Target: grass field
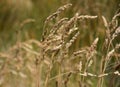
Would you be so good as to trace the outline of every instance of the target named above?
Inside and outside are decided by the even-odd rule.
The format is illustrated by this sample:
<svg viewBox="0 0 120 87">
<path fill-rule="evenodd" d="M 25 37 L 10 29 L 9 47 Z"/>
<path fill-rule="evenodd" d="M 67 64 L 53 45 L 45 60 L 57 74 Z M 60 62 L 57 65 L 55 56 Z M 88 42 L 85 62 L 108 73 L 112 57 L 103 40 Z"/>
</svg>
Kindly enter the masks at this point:
<svg viewBox="0 0 120 87">
<path fill-rule="evenodd" d="M 0 5 L 0 87 L 120 87 L 120 0 L 50 0 L 35 0 L 37 1 L 29 0 L 20 0 L 22 1 L 11 0 L 11 2 L 8 0 L 1 0 Z"/>
</svg>

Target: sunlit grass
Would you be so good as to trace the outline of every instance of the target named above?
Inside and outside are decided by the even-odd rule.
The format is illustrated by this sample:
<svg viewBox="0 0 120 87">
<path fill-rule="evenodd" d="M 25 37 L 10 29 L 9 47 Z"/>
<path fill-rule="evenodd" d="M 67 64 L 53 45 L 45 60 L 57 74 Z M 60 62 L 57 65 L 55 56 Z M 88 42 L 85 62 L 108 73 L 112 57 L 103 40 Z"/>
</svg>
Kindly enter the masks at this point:
<svg viewBox="0 0 120 87">
<path fill-rule="evenodd" d="M 0 17 L 0 32 L 1 30 L 0 37 L 0 81 L 0 86 L 3 87 L 63 87 L 75 87 L 73 86 L 80 87 L 107 87 L 111 85 L 111 87 L 119 87 L 119 81 L 118 81 L 120 73 L 119 72 L 119 66 L 120 51 L 119 53 L 120 46 L 119 35 L 120 37 L 119 26 L 119 9 L 117 9 L 119 1 L 116 0 L 116 2 L 112 0 L 108 1 L 102 1 L 96 0 L 95 2 L 91 1 L 76 0 L 76 1 L 70 0 L 74 4 L 69 4 L 68 5 L 69 1 L 64 2 L 63 0 L 59 1 L 55 0 L 47 1 L 49 0 L 38 0 L 34 1 L 28 0 L 26 1 L 22 0 L 19 2 L 9 2 L 9 0 L 5 2 L 1 1 L 0 7 L 1 5 L 0 13 L 3 13 Z M 110 10 L 106 7 L 109 6 Z M 67 5 L 60 6 L 64 4 Z M 108 5 L 106 4 L 111 3 Z M 106 9 L 106 11 L 103 10 Z"/>
</svg>

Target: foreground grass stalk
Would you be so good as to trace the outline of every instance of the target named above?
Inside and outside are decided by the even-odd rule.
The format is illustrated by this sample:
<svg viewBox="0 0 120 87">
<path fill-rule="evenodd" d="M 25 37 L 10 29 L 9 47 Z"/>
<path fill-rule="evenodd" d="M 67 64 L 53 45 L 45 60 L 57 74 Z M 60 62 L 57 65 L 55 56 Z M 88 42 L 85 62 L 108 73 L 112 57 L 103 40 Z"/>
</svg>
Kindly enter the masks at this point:
<svg viewBox="0 0 120 87">
<path fill-rule="evenodd" d="M 36 87 L 41 87 L 40 84 L 41 86 L 40 81 L 40 70 L 41 64 L 38 62 L 40 62 L 38 58 L 37 57 L 35 62 L 36 68 Z"/>
<path fill-rule="evenodd" d="M 49 83 L 50 74 L 52 69 L 51 65 L 50 67 L 49 65 L 49 69 L 46 76 L 45 83 L 45 87 L 48 87 Z"/>
</svg>

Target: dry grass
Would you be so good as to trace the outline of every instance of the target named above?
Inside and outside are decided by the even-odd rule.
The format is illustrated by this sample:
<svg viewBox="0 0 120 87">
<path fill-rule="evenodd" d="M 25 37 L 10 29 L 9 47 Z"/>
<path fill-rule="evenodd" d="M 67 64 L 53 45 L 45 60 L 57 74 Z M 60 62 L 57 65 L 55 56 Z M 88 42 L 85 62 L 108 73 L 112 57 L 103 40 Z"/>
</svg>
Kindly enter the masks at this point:
<svg viewBox="0 0 120 87">
<path fill-rule="evenodd" d="M 77 13 L 72 17 L 71 18 L 61 17 L 60 13 L 64 13 L 64 10 L 69 9 L 69 7 L 73 5 L 71 4 L 67 4 L 57 9 L 57 11 L 50 15 L 45 21 L 44 26 L 44 30 L 43 32 L 41 41 L 36 40 L 34 39 L 22 42 L 21 39 L 21 29 L 18 30 L 16 44 L 5 51 L 0 53 L 0 86 L 3 87 L 15 87 L 19 85 L 19 87 L 76 87 L 110 87 L 116 87 L 120 86 L 119 82 L 114 82 L 114 80 L 117 80 L 120 75 L 120 64 L 119 60 L 120 56 L 120 43 L 115 43 L 115 38 L 119 38 L 120 32 L 120 28 L 118 24 L 118 18 L 120 15 L 120 13 L 116 13 L 111 22 L 108 22 L 104 16 L 101 16 L 81 15 Z M 97 36 L 98 37 L 95 37 L 90 46 L 80 47 L 79 44 L 81 43 L 81 39 L 78 37 L 82 37 L 81 30 L 80 26 L 79 25 L 80 22 L 84 22 L 86 20 L 103 20 L 103 23 L 106 29 L 105 30 L 105 34 L 101 49 L 98 49 L 99 45 L 99 41 L 101 37 Z M 21 23 L 21 27 L 23 27 L 25 23 L 31 22 L 35 21 L 30 19 Z M 110 66 L 113 62 L 116 66 L 114 67 Z M 13 77 L 13 79 L 9 78 L 5 78 L 8 77 Z M 114 68 L 110 71 L 109 68 Z M 110 77 L 111 75 L 112 79 L 108 77 Z"/>
</svg>

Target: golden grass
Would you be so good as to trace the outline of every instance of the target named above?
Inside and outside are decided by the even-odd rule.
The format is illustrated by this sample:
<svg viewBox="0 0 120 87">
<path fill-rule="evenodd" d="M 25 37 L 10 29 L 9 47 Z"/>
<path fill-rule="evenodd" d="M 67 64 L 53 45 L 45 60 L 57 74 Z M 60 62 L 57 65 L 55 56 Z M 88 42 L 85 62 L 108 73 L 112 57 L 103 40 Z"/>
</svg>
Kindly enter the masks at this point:
<svg viewBox="0 0 120 87">
<path fill-rule="evenodd" d="M 1 65 L 0 70 L 0 86 L 3 87 L 37 87 L 92 87 L 107 87 L 110 83 L 111 87 L 115 87 L 116 82 L 113 81 L 111 82 L 106 81 L 106 77 L 108 77 L 111 75 L 116 78 L 115 76 L 120 76 L 120 74 L 119 70 L 120 66 L 115 67 L 112 71 L 107 70 L 110 63 L 111 64 L 111 60 L 115 60 L 113 62 L 120 64 L 119 61 L 120 55 L 119 57 L 120 51 L 119 53 L 120 47 L 120 43 L 117 43 L 113 44 L 115 39 L 119 36 L 120 32 L 120 28 L 118 24 L 118 18 L 120 15 L 120 13 L 116 13 L 114 17 L 112 18 L 111 22 L 108 22 L 104 16 L 98 17 L 100 16 L 94 15 L 96 16 L 86 15 L 81 15 L 77 12 L 73 17 L 69 18 L 66 17 L 62 18 L 60 14 L 65 12 L 63 11 L 67 9 L 73 4 L 67 4 L 63 6 L 57 9 L 58 10 L 49 16 L 48 16 L 44 23 L 44 30 L 42 36 L 41 41 L 39 41 L 35 39 L 28 40 L 23 42 L 21 39 L 21 30 L 22 29 L 18 30 L 18 37 L 15 45 L 11 47 L 4 52 L 0 53 L 0 60 Z M 99 36 L 95 37 L 90 46 L 80 47 L 79 44 L 81 43 L 81 39 L 78 37 L 82 37 L 81 31 L 82 31 L 79 25 L 80 22 L 84 22 L 86 20 L 96 20 L 96 18 L 99 22 L 99 19 L 102 20 L 105 27 L 105 34 L 101 49 L 98 49 L 99 45 L 100 37 Z M 30 19 L 25 21 L 21 24 L 22 28 L 25 24 L 30 22 L 34 22 L 34 20 Z M 74 49 L 75 45 L 77 49 Z M 108 82 L 109 83 L 107 85 L 106 82 Z"/>
</svg>

